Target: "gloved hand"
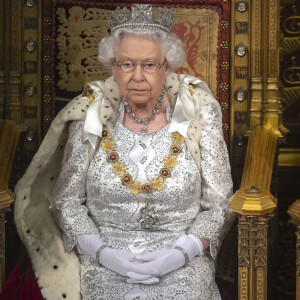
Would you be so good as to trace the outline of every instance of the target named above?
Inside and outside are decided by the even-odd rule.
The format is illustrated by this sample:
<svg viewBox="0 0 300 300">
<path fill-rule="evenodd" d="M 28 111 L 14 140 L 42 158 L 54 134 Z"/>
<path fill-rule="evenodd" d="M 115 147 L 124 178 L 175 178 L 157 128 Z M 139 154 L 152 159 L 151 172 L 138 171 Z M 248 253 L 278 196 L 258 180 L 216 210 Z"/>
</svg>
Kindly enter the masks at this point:
<svg viewBox="0 0 300 300">
<path fill-rule="evenodd" d="M 115 249 L 107 247 L 106 246 L 101 252 L 99 256 L 99 263 L 105 267 L 121 275 L 126 276 L 127 273 L 133 270 L 132 267 L 134 265 L 133 262 L 135 259 L 135 255 L 130 252 L 131 251 L 125 250 Z"/>
<path fill-rule="evenodd" d="M 182 252 L 176 249 L 166 249 L 166 248 L 140 255 L 136 257 L 145 263 L 135 263 L 133 272 L 128 272 L 127 275 L 130 279 L 134 280 L 138 279 L 140 275 L 148 275 L 152 274 L 154 275 L 161 276 L 183 266 L 185 263 L 185 258 Z"/>
<path fill-rule="evenodd" d="M 105 243 L 101 238 L 99 234 L 85 234 L 81 235 L 78 235 L 77 238 L 77 243 L 76 243 L 78 251 L 80 254 L 87 253 L 91 255 L 95 260 L 96 258 L 96 253 L 99 248 L 104 245 L 105 245 Z"/>
<path fill-rule="evenodd" d="M 200 255 L 203 253 L 203 245 L 202 241 L 198 238 L 191 234 L 185 235 L 187 234 L 183 234 L 179 239 L 178 238 L 172 246 L 172 248 L 177 248 L 175 247 L 183 248 L 186 252 L 190 262 L 195 256 Z"/>
<path fill-rule="evenodd" d="M 137 259 L 146 262 L 143 264 L 134 264 L 134 272 L 126 273 L 130 280 L 129 282 L 136 280 L 142 275 L 148 275 L 153 274 L 157 276 L 162 276 L 183 266 L 187 263 L 186 258 L 183 252 L 185 251 L 188 257 L 188 261 L 190 261 L 197 255 L 203 253 L 203 246 L 201 240 L 192 235 L 183 235 L 173 244 L 172 249 L 162 249 L 141 255 L 137 255 Z M 178 247 L 183 249 L 183 251 L 177 249 L 174 247 Z"/>
<path fill-rule="evenodd" d="M 114 249 L 107 247 L 100 252 L 99 258 L 99 263 L 105 267 L 121 275 L 125 276 L 129 271 L 133 271 L 132 266 L 133 266 L 133 262 L 138 263 L 142 263 L 141 261 L 136 259 L 135 255 L 129 251 L 125 250 Z M 77 236 L 77 246 L 79 253 L 89 253 L 96 260 L 96 253 L 101 246 L 106 245 L 98 234 L 85 234 Z M 152 284 L 160 280 L 152 275 L 138 275 L 133 283 Z"/>
</svg>

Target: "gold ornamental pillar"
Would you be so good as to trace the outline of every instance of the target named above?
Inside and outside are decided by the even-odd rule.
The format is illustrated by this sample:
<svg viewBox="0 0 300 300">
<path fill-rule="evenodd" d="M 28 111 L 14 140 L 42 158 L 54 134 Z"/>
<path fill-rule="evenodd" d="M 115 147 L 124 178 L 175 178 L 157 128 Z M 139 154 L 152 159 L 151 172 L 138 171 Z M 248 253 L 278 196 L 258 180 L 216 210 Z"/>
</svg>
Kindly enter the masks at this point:
<svg viewBox="0 0 300 300">
<path fill-rule="evenodd" d="M 297 228 L 296 233 L 296 300 L 300 300 L 300 199 L 298 199 L 289 207 L 288 212 L 289 216 L 291 217 L 290 222 L 296 225 Z"/>
<path fill-rule="evenodd" d="M 272 213 L 276 206 L 276 199 L 271 195 L 269 191 L 258 188 L 254 186 L 252 186 L 245 189 L 238 190 L 231 202 L 232 209 L 239 214 L 238 235 L 238 270 L 239 300 L 267 300 L 267 243 L 268 221 L 273 215 Z"/>
<path fill-rule="evenodd" d="M 258 125 L 262 125 L 272 127 L 277 136 L 283 137 L 279 130 L 279 116 L 280 112 L 279 93 L 279 35 L 280 27 L 279 23 L 280 17 L 280 9 L 278 0 L 252 0 L 247 2 L 249 5 L 251 18 L 249 23 L 250 33 L 250 48 L 249 52 L 250 64 L 250 84 L 251 88 L 250 99 L 250 116 L 249 129 L 254 130 Z"/>
<path fill-rule="evenodd" d="M 263 64 L 264 68 L 265 84 L 264 99 L 263 108 L 264 114 L 263 125 L 267 126 L 271 126 L 275 132 L 279 137 L 283 137 L 279 130 L 279 109 L 278 105 L 279 95 L 279 37 L 280 27 L 279 23 L 280 19 L 280 13 L 279 2 L 281 1 L 275 0 L 269 0 L 267 1 L 262 1 L 261 3 L 263 8 L 265 19 L 264 17 L 265 24 L 264 29 L 264 47 L 265 51 L 263 51 L 264 60 Z"/>
<path fill-rule="evenodd" d="M 268 223 L 273 214 L 274 209 L 276 208 L 277 200 L 270 192 L 270 187 L 277 142 L 277 135 L 272 128 L 259 126 L 254 131 L 250 133 L 242 179 L 241 187 L 234 195 L 230 203 L 232 209 L 239 214 L 238 233 L 238 288 L 239 300 L 267 300 L 267 281 L 268 259 L 267 255 L 268 251 Z"/>
</svg>

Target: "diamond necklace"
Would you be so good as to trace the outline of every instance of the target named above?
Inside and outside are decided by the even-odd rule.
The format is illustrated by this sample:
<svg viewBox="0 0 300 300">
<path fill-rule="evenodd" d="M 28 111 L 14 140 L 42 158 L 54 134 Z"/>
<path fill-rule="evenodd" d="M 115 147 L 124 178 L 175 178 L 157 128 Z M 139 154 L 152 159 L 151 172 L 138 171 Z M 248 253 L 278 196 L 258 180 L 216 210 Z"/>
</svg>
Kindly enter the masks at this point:
<svg viewBox="0 0 300 300">
<path fill-rule="evenodd" d="M 140 124 L 144 124 L 144 125 L 141 130 L 142 133 L 147 133 L 148 131 L 148 124 L 149 122 L 154 120 L 156 115 L 159 113 L 160 113 L 160 109 L 164 100 L 165 90 L 164 86 L 161 90 L 161 93 L 155 106 L 150 115 L 146 118 L 140 118 L 135 115 L 129 105 L 128 101 L 124 98 L 123 99 L 125 110 L 134 121 L 135 123 Z"/>
</svg>

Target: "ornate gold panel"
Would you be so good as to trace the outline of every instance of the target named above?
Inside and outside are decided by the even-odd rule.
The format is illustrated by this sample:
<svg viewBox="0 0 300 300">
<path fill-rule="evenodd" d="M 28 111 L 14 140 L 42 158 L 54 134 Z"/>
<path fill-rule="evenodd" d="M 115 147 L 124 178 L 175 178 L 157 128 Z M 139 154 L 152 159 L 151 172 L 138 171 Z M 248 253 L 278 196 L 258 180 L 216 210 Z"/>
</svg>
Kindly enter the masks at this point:
<svg viewBox="0 0 300 300">
<path fill-rule="evenodd" d="M 58 8 L 56 12 L 59 23 L 57 31 L 58 33 L 56 40 L 58 48 L 58 63 L 57 68 L 59 76 L 58 86 L 62 89 L 74 92 L 81 92 L 82 88 L 86 82 L 107 78 L 109 74 L 107 70 L 101 64 L 97 59 L 99 41 L 106 35 L 108 27 L 106 15 L 108 11 L 104 9 L 92 8 L 84 9 L 79 6 L 73 6 L 68 12 L 68 16 L 66 16 L 66 12 L 64 8 Z"/>
<path fill-rule="evenodd" d="M 56 40 L 58 47 L 58 62 L 57 69 L 59 73 L 59 77 L 58 86 L 62 89 L 73 92 L 80 92 L 84 84 L 89 81 L 104 79 L 110 75 L 97 59 L 99 41 L 107 34 L 108 27 L 107 20 L 107 9 L 92 8 L 84 9 L 79 6 L 75 6 L 67 11 L 63 8 L 58 8 L 56 13 L 59 21 Z M 207 82 L 215 96 L 217 92 L 217 59 L 219 14 L 217 10 L 209 9 L 201 9 L 171 8 L 174 16 L 174 26 L 172 32 L 177 34 L 184 42 L 184 46 L 186 54 L 185 62 L 178 72 L 183 73 L 187 73 L 204 80 Z"/>
</svg>

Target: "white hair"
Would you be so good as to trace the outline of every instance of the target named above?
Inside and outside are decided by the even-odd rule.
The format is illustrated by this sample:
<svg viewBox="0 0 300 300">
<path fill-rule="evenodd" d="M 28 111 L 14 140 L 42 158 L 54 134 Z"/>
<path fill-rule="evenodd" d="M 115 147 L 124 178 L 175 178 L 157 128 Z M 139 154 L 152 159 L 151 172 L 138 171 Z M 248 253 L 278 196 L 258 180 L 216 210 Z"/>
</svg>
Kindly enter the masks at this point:
<svg viewBox="0 0 300 300">
<path fill-rule="evenodd" d="M 162 51 L 167 61 L 168 67 L 168 71 L 171 72 L 182 65 L 185 53 L 184 53 L 181 40 L 173 33 L 169 34 L 161 30 L 143 30 L 137 31 L 124 28 L 119 28 L 114 33 L 102 39 L 99 44 L 98 51 L 98 59 L 108 70 L 112 71 L 112 65 L 114 58 L 115 60 L 117 50 L 121 43 L 123 39 L 132 37 L 136 37 L 153 41 L 161 46 Z"/>
</svg>

